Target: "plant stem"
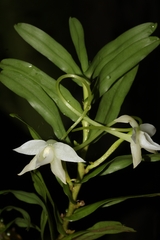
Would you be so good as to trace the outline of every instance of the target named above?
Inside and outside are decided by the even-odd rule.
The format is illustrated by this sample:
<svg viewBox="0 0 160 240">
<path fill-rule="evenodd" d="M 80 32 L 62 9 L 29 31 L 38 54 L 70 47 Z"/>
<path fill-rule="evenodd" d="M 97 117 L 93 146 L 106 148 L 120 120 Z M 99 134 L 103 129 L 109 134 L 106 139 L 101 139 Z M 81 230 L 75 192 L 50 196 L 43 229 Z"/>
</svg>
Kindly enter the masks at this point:
<svg viewBox="0 0 160 240">
<path fill-rule="evenodd" d="M 85 170 L 85 174 L 87 173 L 92 169 L 98 166 L 106 160 L 118 147 L 124 140 L 122 139 L 118 139 L 118 140 L 114 142 L 110 148 L 98 159 L 95 161 L 90 165 L 88 165 L 88 166 Z"/>
</svg>

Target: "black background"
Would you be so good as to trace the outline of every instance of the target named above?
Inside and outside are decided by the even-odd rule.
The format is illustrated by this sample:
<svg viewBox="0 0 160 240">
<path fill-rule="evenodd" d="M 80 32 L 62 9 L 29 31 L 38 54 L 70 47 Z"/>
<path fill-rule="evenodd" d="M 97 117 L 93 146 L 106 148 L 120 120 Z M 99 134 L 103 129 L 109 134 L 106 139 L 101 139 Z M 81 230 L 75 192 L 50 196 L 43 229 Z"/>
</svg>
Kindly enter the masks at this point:
<svg viewBox="0 0 160 240">
<path fill-rule="evenodd" d="M 37 52 L 19 37 L 12 26 L 19 22 L 25 22 L 36 26 L 45 31 L 58 41 L 69 51 L 75 56 L 74 49 L 70 38 L 68 26 L 68 20 L 70 16 L 78 18 L 81 22 L 84 28 L 89 59 L 92 60 L 94 56 L 101 47 L 128 29 L 144 22 L 157 22 L 159 25 L 154 35 L 160 36 L 160 11 L 159 0 L 124 1 L 114 0 L 85 0 L 70 1 L 68 0 L 48 0 L 44 1 L 38 0 L 0 0 L 0 59 L 7 58 L 17 58 L 32 63 L 46 72 L 53 77 L 57 78 L 61 72 L 51 63 Z M 0 89 L 1 129 L 1 170 L 0 179 L 1 189 L 16 189 L 33 191 L 30 173 L 18 178 L 17 174 L 24 166 L 30 158 L 15 153 L 11 150 L 31 138 L 25 127 L 16 120 L 9 117 L 9 113 L 17 113 L 30 124 L 37 129 L 44 139 L 50 138 L 50 129 L 34 110 L 32 110 L 25 100 L 21 99 L 13 94 L 1 84 Z M 137 230 L 137 233 L 128 233 L 110 236 L 106 236 L 102 239 L 113 240 L 119 239 L 128 240 L 156 240 L 160 239 L 160 200 L 157 196 L 156 198 L 130 200 L 107 209 L 99 210 L 89 218 L 80 222 L 80 228 L 92 226 L 94 217 L 98 220 L 111 220 L 120 221 L 124 224 Z M 111 176 L 101 178 L 85 184 L 81 192 L 80 196 L 87 204 L 103 198 L 137 194 L 160 192 L 160 163 L 142 163 L 134 170 L 130 167 Z M 131 90 L 124 103 L 121 110 L 121 114 L 136 115 L 141 117 L 144 122 L 149 122 L 156 126 L 157 132 L 153 138 L 155 142 L 160 143 L 160 119 L 159 108 L 160 73 L 159 69 L 160 63 L 160 49 L 158 48 L 147 57 L 140 65 L 139 71 Z M 58 202 L 60 209 L 63 202 L 63 195 L 55 181 L 53 176 L 48 174 L 49 166 L 46 166 L 42 171 L 47 182 L 52 184 L 54 198 Z M 11 195 L 9 198 L 1 196 L 0 205 L 13 204 L 14 199 Z M 119 150 L 119 154 L 124 154 L 129 150 L 129 146 L 124 144 Z M 37 221 L 38 214 L 35 210 L 32 219 Z M 26 206 L 27 210 L 32 212 L 32 206 Z M 30 234 L 26 232 L 24 238 L 29 238 Z M 60 194 L 61 201 L 57 198 Z M 32 234 L 31 239 L 35 239 Z"/>
</svg>

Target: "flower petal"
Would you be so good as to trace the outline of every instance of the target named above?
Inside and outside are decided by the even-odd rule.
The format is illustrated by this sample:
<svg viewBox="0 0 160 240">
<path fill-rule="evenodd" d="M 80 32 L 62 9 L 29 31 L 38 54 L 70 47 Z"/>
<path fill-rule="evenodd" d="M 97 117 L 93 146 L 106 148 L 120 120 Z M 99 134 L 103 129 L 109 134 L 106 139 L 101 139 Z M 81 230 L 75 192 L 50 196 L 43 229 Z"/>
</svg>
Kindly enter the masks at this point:
<svg viewBox="0 0 160 240">
<path fill-rule="evenodd" d="M 141 153 L 141 148 L 138 142 L 138 145 L 136 142 L 135 144 L 133 140 L 131 143 L 131 150 L 133 161 L 133 166 L 134 168 L 138 166 L 137 165 L 141 162 L 142 158 Z"/>
<path fill-rule="evenodd" d="M 28 165 L 27 164 L 24 168 L 18 175 L 21 175 L 29 171 L 35 170 L 35 169 L 39 168 L 39 167 L 47 164 L 52 162 L 54 158 L 54 153 L 52 147 L 49 146 L 47 147 L 33 158 Z"/>
<path fill-rule="evenodd" d="M 38 168 L 36 164 L 37 160 L 37 156 L 35 156 L 30 162 L 30 163 L 25 166 L 22 171 L 18 174 L 19 176 L 29 171 L 36 170 L 34 169 Z"/>
<path fill-rule="evenodd" d="M 13 150 L 19 153 L 25 154 L 28 155 L 35 155 L 37 154 L 44 149 L 47 144 L 44 140 L 30 140 L 19 147 L 14 149 Z"/>
<path fill-rule="evenodd" d="M 113 121 L 117 122 L 128 123 L 130 124 L 132 128 L 138 127 L 138 123 L 134 120 L 135 119 L 128 115 L 123 115 Z"/>
<path fill-rule="evenodd" d="M 141 147 L 142 148 L 146 149 L 147 151 L 152 152 L 154 153 L 155 151 L 160 150 L 160 145 L 154 142 L 149 135 L 150 134 L 148 134 L 144 132 L 140 131 L 139 135 L 139 139 Z"/>
<path fill-rule="evenodd" d="M 59 178 L 65 185 L 66 183 L 66 179 L 65 172 L 63 168 L 61 160 L 57 158 L 53 158 L 55 159 L 51 162 L 51 170 L 55 176 Z"/>
<path fill-rule="evenodd" d="M 53 144 L 55 155 L 58 159 L 60 159 L 64 161 L 73 162 L 86 162 L 81 158 L 79 157 L 73 148 L 66 144 L 59 142 L 57 142 Z"/>
<path fill-rule="evenodd" d="M 147 133 L 152 137 L 156 132 L 156 128 L 151 124 L 145 123 L 140 125 L 140 130 Z"/>
</svg>

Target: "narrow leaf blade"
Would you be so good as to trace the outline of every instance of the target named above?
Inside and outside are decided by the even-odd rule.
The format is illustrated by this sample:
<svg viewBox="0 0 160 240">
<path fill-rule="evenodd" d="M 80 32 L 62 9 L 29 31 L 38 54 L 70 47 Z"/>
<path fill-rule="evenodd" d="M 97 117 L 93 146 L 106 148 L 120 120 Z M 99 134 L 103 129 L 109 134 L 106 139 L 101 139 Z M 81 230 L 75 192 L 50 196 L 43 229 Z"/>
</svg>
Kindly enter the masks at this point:
<svg viewBox="0 0 160 240">
<path fill-rule="evenodd" d="M 149 37 L 138 41 L 118 54 L 118 55 L 105 65 L 101 71 L 97 81 L 97 86 L 99 93 L 99 97 L 103 95 L 112 85 L 113 83 L 127 72 L 134 67 L 141 61 L 151 52 L 157 47 L 159 46 L 160 42 L 159 38 L 155 37 Z"/>
<path fill-rule="evenodd" d="M 85 44 L 84 35 L 84 31 L 82 26 L 78 19 L 74 18 L 70 18 L 69 21 L 70 32 L 72 40 L 76 50 L 76 52 L 78 56 L 79 60 L 81 64 L 82 71 L 85 72 L 88 68 L 88 58 L 86 49 Z"/>
<path fill-rule="evenodd" d="M 64 72 L 69 73 L 81 74 L 81 72 L 79 68 L 75 62 L 74 61 L 72 57 L 65 48 L 43 31 L 29 24 L 23 23 L 17 23 L 19 24 L 15 25 L 15 29 L 22 38 L 34 48 L 46 57 Z"/>
<path fill-rule="evenodd" d="M 104 66 L 106 64 L 110 61 L 118 54 L 126 48 L 130 46 L 132 44 L 136 42 L 141 39 L 145 38 L 149 36 L 156 30 L 158 24 L 149 22 L 147 23 L 141 24 L 130 29 L 123 33 L 114 40 L 106 44 L 96 55 L 86 73 L 85 72 L 86 76 L 91 77 L 94 71 L 94 77 L 98 76 L 100 72 Z"/>
<path fill-rule="evenodd" d="M 51 99 L 40 86 L 30 79 L 25 77 L 25 75 L 15 72 L 6 70 L 2 70 L 0 76 L 0 81 L 7 87 L 15 93 L 20 96 L 26 99 L 30 104 L 44 119 L 52 128 L 56 136 L 60 139 L 63 137 L 66 132 L 63 124 L 58 110 L 55 104 Z"/>
<path fill-rule="evenodd" d="M 33 81 L 41 87 L 55 103 L 63 114 L 68 117 L 72 120 L 75 121 L 78 119 L 77 115 L 68 108 L 66 106 L 61 100 L 59 95 L 57 93 L 56 84 L 56 80 L 52 78 L 42 71 L 31 64 L 20 60 L 14 59 L 5 59 L 1 61 L 0 66 L 2 69 L 12 71 L 21 74 L 32 81 Z M 82 109 L 80 104 L 71 94 L 66 88 L 61 85 L 60 90 L 63 96 L 66 100 L 68 102 L 77 110 L 81 113 L 82 113 Z"/>
</svg>

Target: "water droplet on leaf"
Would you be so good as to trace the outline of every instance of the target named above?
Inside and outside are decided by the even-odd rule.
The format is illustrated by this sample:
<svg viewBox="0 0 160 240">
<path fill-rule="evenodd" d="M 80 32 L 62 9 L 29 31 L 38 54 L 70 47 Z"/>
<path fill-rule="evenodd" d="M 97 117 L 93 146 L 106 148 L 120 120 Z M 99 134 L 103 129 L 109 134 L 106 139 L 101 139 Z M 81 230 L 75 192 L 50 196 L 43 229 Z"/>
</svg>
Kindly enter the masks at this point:
<svg viewBox="0 0 160 240">
<path fill-rule="evenodd" d="M 151 28 L 155 28 L 155 25 L 153 24 L 152 23 Z"/>
<path fill-rule="evenodd" d="M 106 78 L 109 79 L 112 77 L 109 75 L 108 74 Z"/>
</svg>

